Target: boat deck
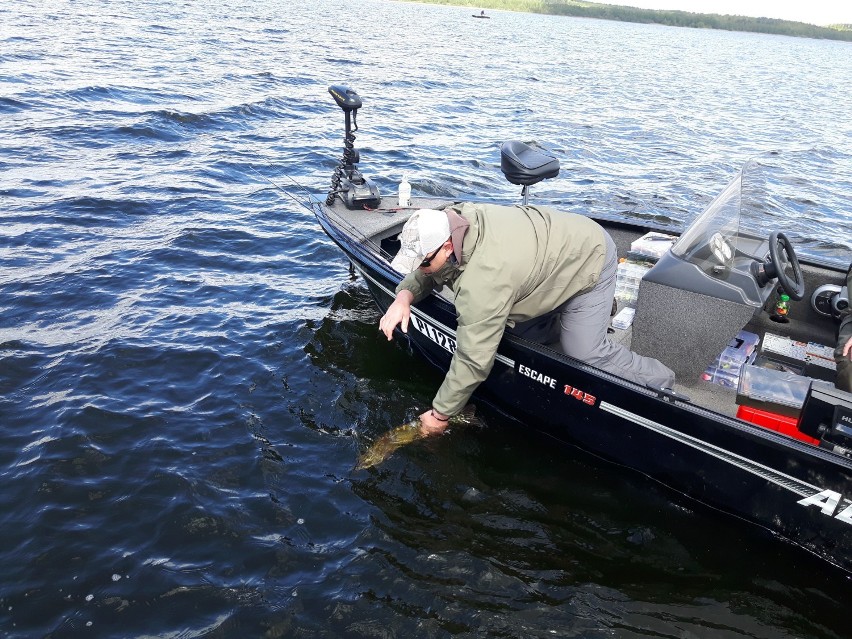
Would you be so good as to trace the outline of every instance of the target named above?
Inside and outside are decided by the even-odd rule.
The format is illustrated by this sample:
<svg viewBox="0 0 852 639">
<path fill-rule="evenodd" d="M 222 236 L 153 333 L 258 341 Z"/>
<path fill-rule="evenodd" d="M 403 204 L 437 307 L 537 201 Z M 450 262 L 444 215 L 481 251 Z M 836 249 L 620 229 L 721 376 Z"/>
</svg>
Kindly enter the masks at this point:
<svg viewBox="0 0 852 639">
<path fill-rule="evenodd" d="M 378 244 L 383 240 L 397 234 L 404 223 L 417 209 L 424 208 L 442 209 L 454 203 L 454 201 L 446 199 L 417 198 L 417 206 L 405 207 L 398 207 L 396 196 L 391 197 L 382 197 L 380 208 L 365 210 L 349 210 L 338 198 L 333 205 L 324 207 L 335 220 L 342 223 L 358 237 L 362 239 L 368 239 Z"/>
</svg>

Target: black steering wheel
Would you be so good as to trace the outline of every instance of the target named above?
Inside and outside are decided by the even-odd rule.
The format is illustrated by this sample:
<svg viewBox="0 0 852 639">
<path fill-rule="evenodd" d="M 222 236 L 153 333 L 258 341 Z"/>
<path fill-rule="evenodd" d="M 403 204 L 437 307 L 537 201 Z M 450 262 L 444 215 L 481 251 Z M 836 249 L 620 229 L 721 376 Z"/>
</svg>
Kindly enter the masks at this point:
<svg viewBox="0 0 852 639">
<path fill-rule="evenodd" d="M 772 232 L 769 241 L 770 264 L 766 264 L 766 274 L 769 278 L 777 277 L 779 284 L 792 300 L 801 300 L 806 292 L 802 270 L 792 245 L 788 238 L 782 232 Z M 787 274 L 784 267 L 788 264 L 792 269 L 792 277 Z"/>
</svg>

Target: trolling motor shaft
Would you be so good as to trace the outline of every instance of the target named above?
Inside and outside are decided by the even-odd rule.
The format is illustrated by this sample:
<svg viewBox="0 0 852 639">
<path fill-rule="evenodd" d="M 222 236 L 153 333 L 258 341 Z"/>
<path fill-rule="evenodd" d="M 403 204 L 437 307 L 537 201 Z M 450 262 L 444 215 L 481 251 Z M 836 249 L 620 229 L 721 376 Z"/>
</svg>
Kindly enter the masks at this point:
<svg viewBox="0 0 852 639">
<path fill-rule="evenodd" d="M 336 197 L 340 197 L 347 208 L 354 209 L 374 208 L 380 205 L 381 197 L 377 186 L 370 180 L 364 177 L 356 166 L 360 159 L 360 154 L 354 146 L 355 136 L 353 132 L 358 130 L 357 121 L 357 111 L 362 105 L 362 100 L 354 90 L 342 85 L 332 85 L 327 90 L 345 113 L 345 131 L 343 156 L 339 162 L 332 177 L 331 187 L 326 200 L 326 205 L 332 205 Z"/>
</svg>

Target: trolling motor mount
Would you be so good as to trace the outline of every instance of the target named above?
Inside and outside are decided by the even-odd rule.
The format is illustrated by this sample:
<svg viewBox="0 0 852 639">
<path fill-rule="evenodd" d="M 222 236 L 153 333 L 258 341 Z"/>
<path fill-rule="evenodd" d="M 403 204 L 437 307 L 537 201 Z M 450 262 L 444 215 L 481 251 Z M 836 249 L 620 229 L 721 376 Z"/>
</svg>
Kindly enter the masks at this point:
<svg viewBox="0 0 852 639">
<path fill-rule="evenodd" d="M 356 167 L 361 155 L 354 147 L 355 136 L 353 132 L 358 130 L 357 121 L 357 111 L 363 104 L 361 99 L 355 91 L 344 85 L 331 85 L 328 91 L 345 114 L 345 132 L 343 156 L 335 169 L 332 179 L 331 187 L 326 200 L 326 205 L 331 206 L 338 195 L 348 209 L 377 208 L 382 200 L 378 189 L 374 182 L 364 177 Z"/>
</svg>

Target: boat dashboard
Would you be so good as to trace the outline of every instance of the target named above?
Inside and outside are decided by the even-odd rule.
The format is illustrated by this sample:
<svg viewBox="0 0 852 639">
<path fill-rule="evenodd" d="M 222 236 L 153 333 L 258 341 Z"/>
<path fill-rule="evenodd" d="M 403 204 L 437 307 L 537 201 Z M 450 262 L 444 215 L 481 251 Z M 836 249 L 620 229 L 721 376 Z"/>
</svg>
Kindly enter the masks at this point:
<svg viewBox="0 0 852 639">
<path fill-rule="evenodd" d="M 705 296 L 748 305 L 756 310 L 764 307 L 774 290 L 773 286 L 760 285 L 753 271 L 753 263 L 764 263 L 768 255 L 768 238 L 740 236 L 736 249 L 718 235 L 688 253 L 678 254 L 673 250 L 663 255 L 656 264 L 645 276 L 645 280 L 678 289 L 691 291 Z M 730 252 L 731 258 L 719 259 L 723 252 Z"/>
</svg>

